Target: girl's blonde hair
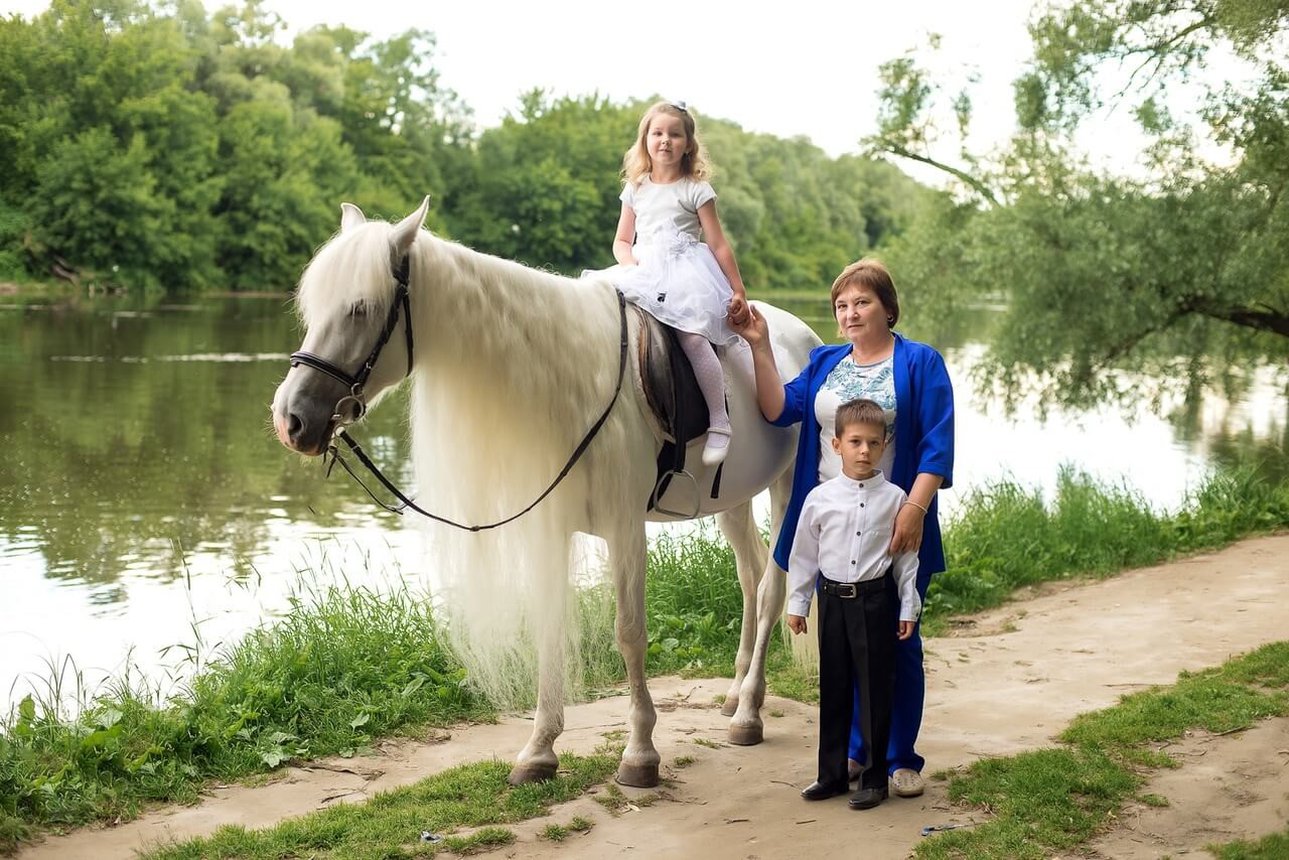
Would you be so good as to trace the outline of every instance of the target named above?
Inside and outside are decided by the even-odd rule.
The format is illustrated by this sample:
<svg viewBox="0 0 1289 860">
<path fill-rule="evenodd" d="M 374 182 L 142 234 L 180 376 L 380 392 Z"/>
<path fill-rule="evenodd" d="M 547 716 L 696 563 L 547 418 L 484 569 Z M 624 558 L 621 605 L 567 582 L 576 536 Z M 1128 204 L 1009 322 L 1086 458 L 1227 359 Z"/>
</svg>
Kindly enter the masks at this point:
<svg viewBox="0 0 1289 860">
<path fill-rule="evenodd" d="M 711 171 L 704 148 L 697 135 L 695 120 L 685 105 L 669 102 L 657 102 L 649 108 L 640 121 L 636 141 L 624 154 L 622 176 L 625 181 L 636 186 L 652 171 L 652 161 L 648 153 L 646 139 L 650 124 L 657 115 L 664 114 L 679 118 L 682 122 L 688 141 L 686 149 L 681 161 L 681 172 L 683 176 L 702 181 L 710 179 Z"/>
</svg>

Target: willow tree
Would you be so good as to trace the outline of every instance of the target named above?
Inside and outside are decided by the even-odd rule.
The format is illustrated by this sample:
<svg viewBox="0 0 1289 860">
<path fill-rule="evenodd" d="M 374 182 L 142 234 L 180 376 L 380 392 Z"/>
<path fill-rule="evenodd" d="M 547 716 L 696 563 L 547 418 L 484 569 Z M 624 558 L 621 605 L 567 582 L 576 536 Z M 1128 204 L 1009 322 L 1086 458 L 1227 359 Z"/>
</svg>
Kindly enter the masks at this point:
<svg viewBox="0 0 1289 860">
<path fill-rule="evenodd" d="M 942 144 L 971 122 L 973 91 L 948 92 L 908 56 L 884 64 L 881 127 L 866 143 L 873 152 L 937 167 L 953 177 L 953 191 L 910 232 L 892 256 L 925 305 L 949 314 L 964 301 L 986 295 L 1004 299 L 1008 308 L 981 371 L 1013 402 L 1026 391 L 1038 391 L 1042 402 L 1081 405 L 1142 397 L 1131 375 L 1108 370 L 1142 371 L 1192 391 L 1216 380 L 1236 386 L 1251 362 L 1269 361 L 1282 368 L 1289 351 L 1289 96 L 1288 4 L 1280 0 L 1078 0 L 1038 9 L 1030 24 L 1034 58 L 1014 86 L 1017 132 L 1000 151 L 946 153 Z M 1133 117 L 1144 141 L 1131 170 L 1094 167 L 1075 144 L 1111 111 Z"/>
</svg>

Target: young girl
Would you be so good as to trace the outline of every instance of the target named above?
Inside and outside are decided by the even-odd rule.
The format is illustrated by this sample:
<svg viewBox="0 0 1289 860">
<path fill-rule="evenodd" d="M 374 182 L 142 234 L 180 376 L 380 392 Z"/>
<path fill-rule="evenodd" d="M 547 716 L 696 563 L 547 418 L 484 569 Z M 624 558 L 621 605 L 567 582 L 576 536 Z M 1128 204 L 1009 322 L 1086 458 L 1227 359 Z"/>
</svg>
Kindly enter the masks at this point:
<svg viewBox="0 0 1289 860">
<path fill-rule="evenodd" d="M 714 466 L 724 461 L 732 436 L 725 403 L 723 373 L 713 345 L 734 345 L 740 340 L 727 323 L 727 316 L 739 325 L 747 316 L 746 293 L 733 252 L 723 232 L 716 210 L 715 192 L 706 180 L 709 172 L 704 151 L 696 135 L 695 121 L 683 103 L 659 102 L 648 109 L 641 120 L 637 140 L 624 156 L 622 206 L 613 248 L 618 265 L 597 274 L 610 278 L 628 299 L 674 329 L 693 368 L 709 412 L 709 427 L 702 456 L 704 465 Z"/>
</svg>

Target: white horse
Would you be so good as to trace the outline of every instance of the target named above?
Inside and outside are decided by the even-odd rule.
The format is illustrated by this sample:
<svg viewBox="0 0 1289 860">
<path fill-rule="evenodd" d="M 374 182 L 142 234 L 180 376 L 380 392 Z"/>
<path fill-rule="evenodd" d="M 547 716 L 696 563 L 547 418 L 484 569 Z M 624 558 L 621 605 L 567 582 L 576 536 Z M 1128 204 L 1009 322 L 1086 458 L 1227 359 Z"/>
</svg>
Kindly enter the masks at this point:
<svg viewBox="0 0 1289 860">
<path fill-rule="evenodd" d="M 323 454 L 340 428 L 361 417 L 371 399 L 411 376 L 410 419 L 418 503 L 438 514 L 475 524 L 504 519 L 521 510 L 547 487 L 601 413 L 608 415 L 574 467 L 534 509 L 499 528 L 471 533 L 432 525 L 430 539 L 436 570 L 444 576 L 448 631 L 473 681 L 502 702 L 514 698 L 516 679 L 531 678 L 534 653 L 537 695 L 533 733 L 509 775 L 515 784 L 553 777 L 569 672 L 578 659 L 577 605 L 569 573 L 575 532 L 604 539 L 616 598 L 616 640 L 626 667 L 630 694 L 629 735 L 616 778 L 625 785 L 656 786 L 660 758 L 651 738 L 657 715 L 645 682 L 646 519 L 673 519 L 645 509 L 655 482 L 662 433 L 643 396 L 634 358 L 618 391 L 622 350 L 635 357 L 639 333 L 634 313 L 624 317 L 613 286 L 601 281 L 571 279 L 485 255 L 437 238 L 423 228 L 429 199 L 398 224 L 367 220 L 353 205 L 343 204 L 340 231 L 318 251 L 302 275 L 296 300 L 307 334 L 272 402 L 273 422 L 282 444 L 305 455 Z M 729 741 L 741 745 L 761 742 L 767 642 L 782 613 L 786 582 L 754 525 L 751 500 L 768 486 L 771 494 L 771 532 L 777 535 L 790 486 L 796 432 L 772 427 L 761 418 L 755 403 L 750 354 L 736 349 L 724 356 L 733 436 L 717 499 L 709 498 L 713 475 L 698 462 L 703 438 L 692 441 L 688 459 L 701 492 L 685 481 L 673 481 L 661 507 L 673 509 L 700 504 L 699 516 L 714 514 L 735 555 L 744 604 L 735 675 L 722 709 L 731 718 Z M 770 325 L 780 372 L 795 376 L 819 340 L 804 323 L 779 309 L 757 303 Z M 395 288 L 401 270 L 408 300 Z"/>
</svg>

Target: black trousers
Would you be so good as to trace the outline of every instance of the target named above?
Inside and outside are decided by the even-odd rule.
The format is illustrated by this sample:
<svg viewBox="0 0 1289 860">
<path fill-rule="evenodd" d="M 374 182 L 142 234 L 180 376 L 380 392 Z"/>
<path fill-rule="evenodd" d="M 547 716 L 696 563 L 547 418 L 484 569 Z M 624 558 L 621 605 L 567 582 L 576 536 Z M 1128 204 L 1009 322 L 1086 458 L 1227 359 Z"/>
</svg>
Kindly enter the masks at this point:
<svg viewBox="0 0 1289 860">
<path fill-rule="evenodd" d="M 887 788 L 887 752 L 895 675 L 895 660 L 898 624 L 898 602 L 893 579 L 889 571 L 879 579 L 855 584 L 853 597 L 839 596 L 836 592 L 850 590 L 823 578 L 818 596 L 818 628 L 820 659 L 820 736 L 817 780 L 828 785 L 844 785 L 847 781 L 847 760 L 856 686 L 859 692 L 861 729 L 865 740 L 866 757 L 859 784 L 860 788 Z"/>
</svg>

